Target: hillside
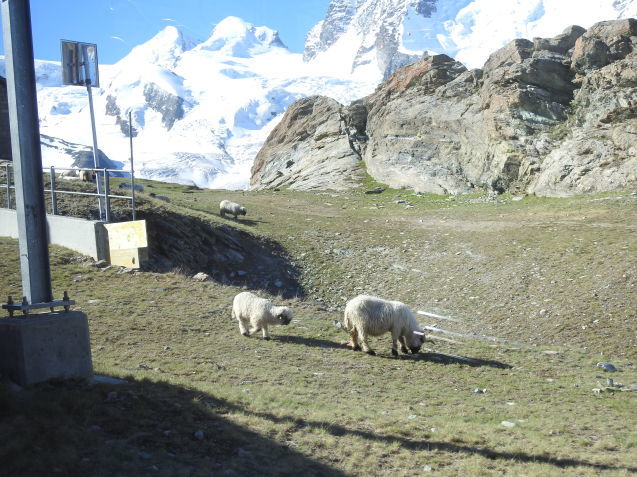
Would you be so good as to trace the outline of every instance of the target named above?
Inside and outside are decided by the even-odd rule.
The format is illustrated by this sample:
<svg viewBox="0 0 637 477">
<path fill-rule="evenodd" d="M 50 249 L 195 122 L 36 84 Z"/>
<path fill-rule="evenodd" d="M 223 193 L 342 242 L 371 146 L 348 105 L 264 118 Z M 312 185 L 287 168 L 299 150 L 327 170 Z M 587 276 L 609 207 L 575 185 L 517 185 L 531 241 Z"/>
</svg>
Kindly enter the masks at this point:
<svg viewBox="0 0 637 477">
<path fill-rule="evenodd" d="M 627 475 L 636 472 L 633 420 L 637 393 L 620 391 L 637 385 L 635 314 L 637 307 L 637 192 L 630 190 L 560 199 L 474 194 L 460 197 L 413 194 L 390 188 L 379 194 L 363 193 L 377 184 L 367 180 L 366 186 L 335 193 L 290 191 L 229 192 L 144 181 L 140 213 L 149 223 L 153 264 L 145 271 L 94 267 L 92 261 L 53 246 L 52 252 L 53 289 L 57 297 L 65 289 L 89 317 L 95 373 L 127 380 L 127 384 L 50 384 L 20 391 L 0 383 L 0 433 L 14 436 L 0 451 L 4 469 L 17 474 L 121 475 L 250 475 L 407 475 L 434 471 L 440 475 Z M 435 340 L 418 356 L 391 357 L 389 336 L 370 339 L 376 358 L 346 348 L 347 335 L 335 326 L 346 300 L 361 292 L 404 301 L 413 309 L 444 316 L 438 319 L 420 315 L 421 323 L 461 334 L 448 336 L 458 343 Z M 293 308 L 296 317 L 289 326 L 272 329 L 272 341 L 242 337 L 230 316 L 231 300 L 245 287 Z M 0 291 L 19 295 L 18 248 L 15 240 L 0 239 Z M 216 207 L 223 197 L 245 204 L 249 214 L 238 220 L 219 218 Z M 624 385 L 596 395 L 592 390 L 607 386 L 607 376 Z M 211 274 L 212 281 L 197 282 L 190 277 L 198 270 Z M 610 375 L 595 364 L 604 360 L 619 369 Z M 150 191 L 170 197 L 170 204 L 148 196 Z"/>
</svg>

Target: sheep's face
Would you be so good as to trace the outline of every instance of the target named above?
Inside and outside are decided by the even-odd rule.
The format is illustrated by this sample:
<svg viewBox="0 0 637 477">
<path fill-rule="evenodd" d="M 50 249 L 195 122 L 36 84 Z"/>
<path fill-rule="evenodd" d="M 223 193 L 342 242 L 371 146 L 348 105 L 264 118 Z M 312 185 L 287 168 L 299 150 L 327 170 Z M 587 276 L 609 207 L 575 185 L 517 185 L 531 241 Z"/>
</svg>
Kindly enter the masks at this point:
<svg viewBox="0 0 637 477">
<path fill-rule="evenodd" d="M 245 216 L 247 212 L 247 209 L 244 207 L 240 207 L 239 211 L 239 215 Z"/>
<path fill-rule="evenodd" d="M 293 316 L 292 312 L 289 308 L 285 308 L 276 316 L 279 321 L 281 325 L 288 325 L 291 321 Z"/>
<path fill-rule="evenodd" d="M 407 337 L 407 343 L 412 354 L 415 354 L 419 352 L 425 340 L 424 333 L 420 332 L 418 333 L 414 332 L 414 333 Z"/>
</svg>

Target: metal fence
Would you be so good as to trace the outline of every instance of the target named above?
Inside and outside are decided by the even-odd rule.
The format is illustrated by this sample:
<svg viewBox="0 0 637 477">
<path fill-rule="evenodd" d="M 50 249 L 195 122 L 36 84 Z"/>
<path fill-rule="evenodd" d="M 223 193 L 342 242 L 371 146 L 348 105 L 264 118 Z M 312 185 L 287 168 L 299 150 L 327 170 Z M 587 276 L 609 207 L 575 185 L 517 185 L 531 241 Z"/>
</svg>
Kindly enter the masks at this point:
<svg viewBox="0 0 637 477">
<path fill-rule="evenodd" d="M 58 168 L 51 166 L 52 167 L 42 169 L 43 174 L 50 174 L 50 189 L 44 189 L 44 192 L 50 194 L 51 202 L 51 215 L 59 215 L 57 203 L 57 195 L 91 196 L 96 197 L 100 211 L 100 219 L 103 219 L 108 224 L 111 220 L 111 199 L 118 199 L 129 200 L 131 203 L 133 221 L 136 220 L 135 186 L 134 173 L 116 169 L 72 168 Z M 103 193 L 72 191 L 60 189 L 56 188 L 56 174 L 62 171 L 77 171 L 79 180 L 82 171 L 88 171 L 90 174 L 95 172 L 95 181 L 103 181 Z M 110 185 L 110 173 L 126 173 L 130 174 L 130 178 L 131 196 L 123 195 L 111 194 Z M 0 189 L 5 189 L 6 193 L 6 208 L 14 208 L 14 201 L 12 191 L 16 188 L 11 178 L 15 176 L 12 172 L 13 164 L 9 162 L 4 165 L 5 173 L 5 182 L 0 184 Z"/>
</svg>

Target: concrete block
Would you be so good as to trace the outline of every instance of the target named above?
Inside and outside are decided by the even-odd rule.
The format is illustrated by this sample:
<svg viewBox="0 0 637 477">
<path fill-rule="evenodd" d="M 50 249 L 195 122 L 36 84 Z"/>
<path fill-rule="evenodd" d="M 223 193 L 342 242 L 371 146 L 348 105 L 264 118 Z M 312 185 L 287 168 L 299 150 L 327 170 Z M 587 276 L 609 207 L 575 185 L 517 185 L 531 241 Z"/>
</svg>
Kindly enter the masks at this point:
<svg viewBox="0 0 637 477">
<path fill-rule="evenodd" d="M 92 374 L 92 363 L 87 315 L 78 311 L 60 311 L 51 313 L 35 314 L 19 318 L 0 318 L 0 371 L 22 387 L 54 379 L 63 379 L 90 378 Z"/>
<path fill-rule="evenodd" d="M 92 257 L 97 260 L 108 259 L 108 239 L 104 223 L 99 221 L 92 221 L 66 216 L 56 216 L 47 214 L 47 236 L 49 243 L 60 245 Z M 0 208 L 0 236 L 6 236 L 18 239 L 17 215 L 15 210 Z"/>
</svg>

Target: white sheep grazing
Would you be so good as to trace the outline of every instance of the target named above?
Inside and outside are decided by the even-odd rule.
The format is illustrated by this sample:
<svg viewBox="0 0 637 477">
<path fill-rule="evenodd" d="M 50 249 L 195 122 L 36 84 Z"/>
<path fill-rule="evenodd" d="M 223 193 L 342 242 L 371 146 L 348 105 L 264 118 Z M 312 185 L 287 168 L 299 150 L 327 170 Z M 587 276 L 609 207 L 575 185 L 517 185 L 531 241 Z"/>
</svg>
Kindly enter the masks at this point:
<svg viewBox="0 0 637 477">
<path fill-rule="evenodd" d="M 242 215 L 245 216 L 247 212 L 246 208 L 241 206 L 238 204 L 228 200 L 222 200 L 219 205 L 221 217 L 225 217 L 225 212 L 233 215 L 236 220 L 238 215 Z"/>
<path fill-rule="evenodd" d="M 378 336 L 391 331 L 392 341 L 392 355 L 398 356 L 397 341 L 400 341 L 402 353 L 418 353 L 425 339 L 424 334 L 420 325 L 408 307 L 403 303 L 396 301 L 390 301 L 368 295 L 360 295 L 347 302 L 344 313 L 344 327 L 350 334 L 353 350 L 358 351 L 362 348 L 368 354 L 375 355 L 374 351 L 370 349 L 367 343 L 367 336 Z"/>
<path fill-rule="evenodd" d="M 79 173 L 80 180 L 84 182 L 91 182 L 95 180 L 94 173 L 93 171 L 85 170 L 81 170 Z"/>
<path fill-rule="evenodd" d="M 292 311 L 288 307 L 282 306 L 274 306 L 271 301 L 257 296 L 249 292 L 241 292 L 234 297 L 232 311 L 232 317 L 238 320 L 241 334 L 247 337 L 261 329 L 264 339 L 269 339 L 268 328 L 269 325 L 287 325 L 291 322 L 293 315 Z"/>
</svg>

